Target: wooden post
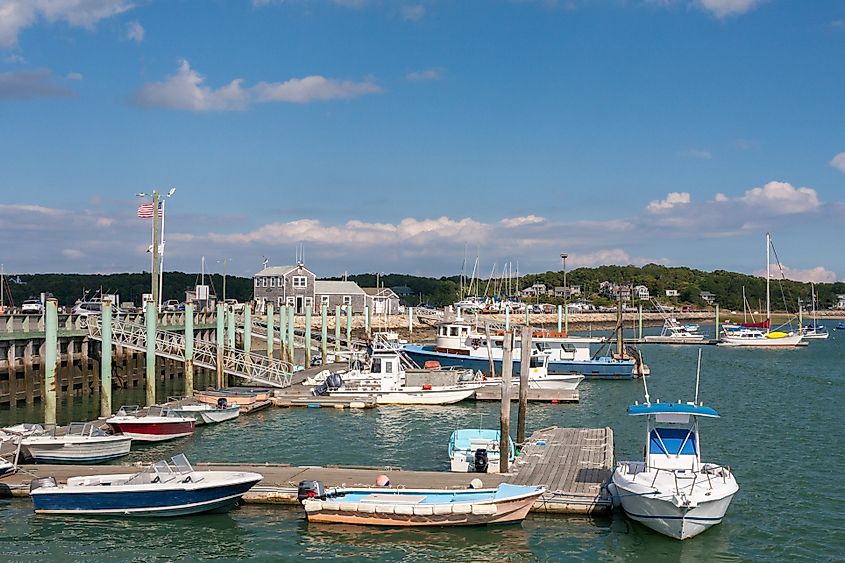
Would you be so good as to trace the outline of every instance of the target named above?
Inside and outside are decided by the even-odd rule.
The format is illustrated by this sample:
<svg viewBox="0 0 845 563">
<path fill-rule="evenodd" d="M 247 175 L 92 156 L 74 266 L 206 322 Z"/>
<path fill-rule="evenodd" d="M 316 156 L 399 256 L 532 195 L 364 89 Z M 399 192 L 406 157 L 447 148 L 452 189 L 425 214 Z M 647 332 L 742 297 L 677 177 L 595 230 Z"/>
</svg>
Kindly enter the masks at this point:
<svg viewBox="0 0 845 563">
<path fill-rule="evenodd" d="M 366 337 L 369 339 L 371 334 L 370 321 L 370 309 L 368 305 L 365 305 L 363 314 L 364 318 L 364 325 Z"/>
<path fill-rule="evenodd" d="M 720 329 L 719 306 L 717 303 L 715 306 L 715 336 L 716 340 L 718 340 L 720 336 Z"/>
<path fill-rule="evenodd" d="M 567 298 L 567 303 L 564 307 L 564 331 L 567 335 L 569 332 L 569 327 L 568 329 L 569 323 L 568 301 L 568 299 Z"/>
<path fill-rule="evenodd" d="M 14 341 L 10 341 L 7 350 L 7 369 L 9 385 L 9 403 L 11 408 L 15 408 L 17 403 L 16 365 L 15 361 L 16 357 L 16 345 Z M 1 280 L 0 283 L 4 283 Z"/>
<path fill-rule="evenodd" d="M 532 345 L 532 328 L 529 326 L 524 326 L 521 332 L 520 368 L 519 401 L 516 443 L 521 444 L 525 442 L 525 430 L 527 411 L 529 382 L 530 364 Z"/>
<path fill-rule="evenodd" d="M 243 348 L 246 355 L 251 354 L 252 336 L 252 303 L 246 303 L 244 310 L 244 325 Z"/>
<path fill-rule="evenodd" d="M 112 344 L 112 304 L 110 299 L 104 299 L 102 303 L 101 348 L 100 377 L 100 416 L 107 417 L 112 414 L 112 355 L 113 351 Z"/>
<path fill-rule="evenodd" d="M 505 330 L 510 330 L 510 308 L 509 304 L 505 304 Z"/>
<path fill-rule="evenodd" d="M 185 304 L 184 319 L 185 356 L 184 369 L 184 396 L 189 397 L 193 396 L 194 384 L 194 371 L 193 367 L 194 357 L 194 304 L 190 301 Z"/>
<path fill-rule="evenodd" d="M 408 326 L 409 336 L 413 334 L 413 318 L 414 308 L 412 307 L 408 307 Z"/>
<path fill-rule="evenodd" d="M 44 373 L 44 381 L 42 391 L 42 396 L 44 400 L 44 418 L 45 424 L 56 424 L 56 418 L 57 400 L 56 379 L 58 352 L 58 313 L 57 309 L 58 303 L 56 299 L 48 299 L 46 311 L 45 340 L 45 356 L 42 360 L 42 369 Z"/>
<path fill-rule="evenodd" d="M 529 323 L 529 309 L 528 304 L 526 304 L 525 309 L 525 325 L 528 325 Z"/>
<path fill-rule="evenodd" d="M 231 306 L 226 307 L 226 323 L 227 327 L 226 332 L 226 343 L 229 348 L 234 349 L 235 347 L 235 338 L 236 318 L 234 307 L 230 305 Z"/>
<path fill-rule="evenodd" d="M 145 358 L 146 376 L 146 406 L 153 406 L 156 402 L 156 387 L 157 383 L 156 372 L 156 327 L 158 318 L 157 309 L 157 304 L 151 300 L 146 303 L 145 319 L 146 323 L 146 354 Z"/>
<path fill-rule="evenodd" d="M 305 359 L 304 363 L 305 367 L 310 367 L 311 363 L 311 343 L 312 321 L 312 307 L 306 307 L 305 316 L 304 341 L 305 353 Z"/>
<path fill-rule="evenodd" d="M 282 361 L 287 361 L 287 306 L 280 306 L 279 317 L 279 333 L 280 347 L 279 356 Z"/>
<path fill-rule="evenodd" d="M 642 303 L 639 303 L 638 308 L 638 337 L 641 341 L 643 338 L 643 314 Z"/>
<path fill-rule="evenodd" d="M 489 377 L 494 378 L 497 376 L 495 368 L 495 362 L 493 357 L 491 337 L 489 327 L 489 322 L 485 322 L 485 333 L 486 345 L 488 354 L 489 366 Z"/>
<path fill-rule="evenodd" d="M 559 304 L 557 307 L 557 331 L 560 332 L 562 331 L 562 322 L 563 306 Z"/>
<path fill-rule="evenodd" d="M 341 349 L 341 343 L 340 345 L 341 337 L 341 307 L 336 305 L 335 314 L 335 354 L 339 353 Z"/>
<path fill-rule="evenodd" d="M 274 341 L 275 337 L 274 318 L 275 313 L 273 304 L 269 302 L 266 306 L 266 328 L 267 338 L 266 342 L 268 358 L 273 359 L 274 355 Z"/>
<path fill-rule="evenodd" d="M 321 365 L 326 365 L 328 355 L 327 350 L 327 346 L 328 329 L 327 325 L 328 315 L 328 309 L 327 304 L 322 304 L 321 307 Z"/>
<path fill-rule="evenodd" d="M 510 401 L 512 382 L 511 377 L 513 368 L 512 353 L 513 333 L 507 329 L 504 333 L 502 371 L 501 396 L 500 427 L 500 473 L 504 474 L 508 472 L 509 454 L 510 405 Z"/>
<path fill-rule="evenodd" d="M 348 306 L 346 313 L 347 313 L 346 318 L 347 323 L 346 326 L 346 333 L 347 347 L 350 352 L 353 349 L 351 336 L 352 332 L 352 316 L 353 314 L 351 302 Z"/>
<path fill-rule="evenodd" d="M 295 311 L 293 305 L 288 308 L 288 332 L 288 359 L 289 363 L 294 364 L 295 362 Z"/>
<path fill-rule="evenodd" d="M 225 306 L 219 303 L 216 308 L 216 387 L 220 388 L 224 386 L 224 357 L 225 335 Z"/>
</svg>

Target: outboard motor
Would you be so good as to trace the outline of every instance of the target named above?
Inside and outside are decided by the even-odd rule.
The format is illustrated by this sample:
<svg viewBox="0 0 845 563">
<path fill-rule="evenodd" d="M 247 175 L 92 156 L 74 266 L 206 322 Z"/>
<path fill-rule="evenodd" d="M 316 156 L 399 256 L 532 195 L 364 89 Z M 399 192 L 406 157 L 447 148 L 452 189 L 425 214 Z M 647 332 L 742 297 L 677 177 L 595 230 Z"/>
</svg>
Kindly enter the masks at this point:
<svg viewBox="0 0 845 563">
<path fill-rule="evenodd" d="M 217 401 L 217 408 L 221 409 L 225 409 L 228 408 L 228 402 L 226 398 L 224 397 L 220 397 Z"/>
<path fill-rule="evenodd" d="M 343 384 L 342 377 L 337 373 L 330 373 L 326 378 L 325 383 L 328 389 L 332 391 L 339 389 Z"/>
<path fill-rule="evenodd" d="M 482 473 L 487 473 L 489 464 L 487 448 L 480 448 L 475 451 L 474 460 L 474 468 L 475 472 Z"/>
<path fill-rule="evenodd" d="M 325 491 L 323 483 L 321 481 L 313 480 L 304 480 L 299 483 L 298 488 L 297 499 L 301 504 L 304 500 L 314 498 L 325 499 Z"/>
<path fill-rule="evenodd" d="M 31 492 L 34 490 L 41 488 L 53 488 L 57 487 L 57 483 L 54 477 L 49 476 L 47 477 L 33 478 L 30 483 L 29 490 Z"/>
</svg>

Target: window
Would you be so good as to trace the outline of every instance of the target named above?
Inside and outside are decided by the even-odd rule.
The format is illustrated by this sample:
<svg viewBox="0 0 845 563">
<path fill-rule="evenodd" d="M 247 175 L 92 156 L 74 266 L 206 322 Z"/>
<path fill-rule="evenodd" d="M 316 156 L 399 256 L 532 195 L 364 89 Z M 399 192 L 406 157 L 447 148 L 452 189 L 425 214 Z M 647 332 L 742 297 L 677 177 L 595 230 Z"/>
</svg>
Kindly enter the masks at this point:
<svg viewBox="0 0 845 563">
<path fill-rule="evenodd" d="M 304 276 L 294 276 L 292 279 L 293 288 L 303 288 L 307 287 L 307 278 Z"/>
<path fill-rule="evenodd" d="M 327 295 L 321 295 L 320 297 L 320 301 L 321 305 L 329 305 L 329 296 Z"/>
<path fill-rule="evenodd" d="M 393 361 L 387 361 L 387 359 L 384 363 L 384 373 L 391 374 L 393 373 Z"/>
<path fill-rule="evenodd" d="M 269 287 L 273 288 L 274 287 L 275 287 L 276 278 L 275 277 L 271 277 L 270 279 L 269 277 Z"/>
<path fill-rule="evenodd" d="M 459 327 L 454 326 L 450 326 L 449 329 L 450 336 L 458 336 L 459 334 Z"/>
<path fill-rule="evenodd" d="M 256 277 L 254 281 L 255 288 L 260 287 L 261 279 L 260 277 Z"/>
<path fill-rule="evenodd" d="M 351 296 L 343 296 L 343 305 L 351 305 L 351 300 L 352 300 Z"/>
<path fill-rule="evenodd" d="M 286 299 L 287 305 L 290 306 L 294 306 L 295 304 L 295 298 L 292 296 L 288 296 Z"/>
<path fill-rule="evenodd" d="M 262 287 L 267 287 L 267 279 L 266 277 L 262 277 Z"/>
</svg>

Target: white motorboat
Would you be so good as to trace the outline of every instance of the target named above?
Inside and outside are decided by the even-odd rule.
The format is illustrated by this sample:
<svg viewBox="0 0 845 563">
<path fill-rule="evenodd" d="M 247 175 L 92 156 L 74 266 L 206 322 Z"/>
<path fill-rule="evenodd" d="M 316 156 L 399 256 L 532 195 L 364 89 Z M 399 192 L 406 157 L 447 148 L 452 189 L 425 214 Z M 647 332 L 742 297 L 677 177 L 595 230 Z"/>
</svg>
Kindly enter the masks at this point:
<svg viewBox="0 0 845 563">
<path fill-rule="evenodd" d="M 677 319 L 670 317 L 665 318 L 663 327 L 659 336 L 653 335 L 644 336 L 643 340 L 647 342 L 670 343 L 675 342 L 682 343 L 699 342 L 704 341 L 705 335 L 699 332 L 700 328 L 699 325 L 682 325 Z"/>
<path fill-rule="evenodd" d="M 205 403 L 185 404 L 173 407 L 170 409 L 175 415 L 185 417 L 194 417 L 196 425 L 219 423 L 237 418 L 240 413 L 240 405 L 237 403 L 229 405 L 225 397 L 220 397 L 216 406 Z"/>
<path fill-rule="evenodd" d="M 432 368 L 419 369 L 403 362 L 402 351 L 391 347 L 380 347 L 373 350 L 369 367 L 357 362 L 347 371 L 331 372 L 324 370 L 311 381 L 316 385 L 311 392 L 315 395 L 352 398 L 371 396 L 375 398 L 379 404 L 404 404 L 437 405 L 456 403 L 471 397 L 483 384 L 480 380 L 480 374 L 468 369 Z"/>
<path fill-rule="evenodd" d="M 158 406 L 150 406 L 144 415 L 140 417 L 140 411 L 137 405 L 121 407 L 115 415 L 105 421 L 114 433 L 131 437 L 137 441 L 152 442 L 163 441 L 186 436 L 193 434 L 195 427 L 195 421 L 194 417 L 179 416 L 169 409 Z"/>
<path fill-rule="evenodd" d="M 58 432 L 58 428 L 54 427 L 51 432 L 26 437 L 21 440 L 21 446 L 27 455 L 37 462 L 56 463 L 99 463 L 127 455 L 130 451 L 132 440 L 130 436 L 107 434 L 91 423 L 74 422 L 69 424 L 62 435 Z"/>
<path fill-rule="evenodd" d="M 647 417 L 647 429 L 644 461 L 620 461 L 613 474 L 610 488 L 616 504 L 621 505 L 628 517 L 670 537 L 681 540 L 690 538 L 721 522 L 734 496 L 739 488 L 731 470 L 725 466 L 701 461 L 699 418 L 719 418 L 717 411 L 698 402 L 698 376 L 696 382 L 696 399 L 691 402 L 667 403 L 651 402 L 646 388 L 646 403 L 631 405 L 628 409 L 628 415 Z"/>
<path fill-rule="evenodd" d="M 530 357 L 529 364 L 528 389 L 545 390 L 572 390 L 576 389 L 584 378 L 583 375 L 576 373 L 569 373 L 549 374 L 548 370 L 549 354 L 536 353 Z M 501 377 L 492 378 L 484 376 L 483 381 L 485 386 L 500 386 L 502 381 Z M 520 382 L 520 374 L 517 373 L 512 375 L 512 384 L 517 387 Z"/>
<path fill-rule="evenodd" d="M 225 510 L 236 505 L 240 498 L 263 477 L 259 473 L 227 471 L 195 471 L 183 454 L 172 457 L 171 462 L 159 461 L 136 474 L 116 474 L 74 477 L 69 478 L 66 485 L 58 485 L 52 476 L 33 479 L 30 485 L 30 493 L 36 514 L 62 514 L 112 516 L 139 516 L 154 517 L 175 516 Z"/>
</svg>

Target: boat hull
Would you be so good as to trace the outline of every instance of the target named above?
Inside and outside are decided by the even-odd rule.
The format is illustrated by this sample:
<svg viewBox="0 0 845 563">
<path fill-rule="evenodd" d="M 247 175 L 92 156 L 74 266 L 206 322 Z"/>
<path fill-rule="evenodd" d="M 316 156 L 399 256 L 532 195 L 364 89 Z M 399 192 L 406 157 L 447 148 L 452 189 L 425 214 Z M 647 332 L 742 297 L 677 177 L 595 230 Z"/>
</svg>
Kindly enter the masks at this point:
<svg viewBox="0 0 845 563">
<path fill-rule="evenodd" d="M 63 488 L 33 491 L 32 498 L 36 514 L 79 514 L 108 516 L 167 517 L 226 510 L 235 506 L 240 498 L 262 478 L 259 474 L 247 474 L 253 476 L 236 483 L 224 484 L 215 484 L 204 487 L 163 487 L 156 490 L 126 491 L 124 487 L 116 487 L 116 491 L 103 487 L 79 487 L 73 490 Z"/>
<path fill-rule="evenodd" d="M 754 347 L 777 348 L 795 347 L 800 345 L 802 340 L 802 335 L 792 335 L 779 338 L 769 338 L 765 337 L 755 338 L 746 338 L 730 336 L 723 336 L 717 344 L 718 346 L 733 347 Z"/>
<path fill-rule="evenodd" d="M 635 362 L 631 360 L 615 360 L 608 358 L 599 358 L 591 361 L 559 360 L 549 359 L 547 368 L 549 375 L 566 374 L 581 374 L 587 379 L 633 379 L 635 375 Z M 490 368 L 490 360 L 485 356 L 478 356 L 440 352 L 429 346 L 410 346 L 404 346 L 404 352 L 420 365 L 424 365 L 428 361 L 436 361 L 445 367 L 461 367 L 476 370 L 489 376 Z M 497 372 L 501 373 L 502 359 L 494 359 L 494 365 Z M 520 367 L 520 360 L 513 360 L 513 373 L 519 373 Z"/>
<path fill-rule="evenodd" d="M 352 398 L 366 396 L 371 396 L 375 398 L 378 404 L 411 405 L 440 405 L 457 403 L 471 397 L 480 386 L 474 385 L 464 389 L 404 391 L 390 392 L 368 391 L 351 389 L 347 390 L 341 389 L 329 392 L 329 397 Z"/>
<path fill-rule="evenodd" d="M 144 422 L 142 417 L 137 419 L 129 421 L 111 421 L 107 423 L 114 433 L 130 437 L 135 441 L 144 442 L 157 442 L 169 440 L 187 436 L 193 434 L 195 427 L 195 420 L 172 422 Z"/>
<path fill-rule="evenodd" d="M 130 453 L 132 436 L 108 436 L 104 439 L 90 438 L 73 441 L 65 441 L 54 439 L 47 440 L 41 439 L 23 439 L 22 444 L 29 456 L 37 462 L 46 463 L 99 463 L 125 456 Z"/>
<path fill-rule="evenodd" d="M 222 409 L 217 408 L 203 409 L 178 408 L 173 410 L 177 415 L 185 417 L 194 417 L 196 425 L 211 424 L 227 421 L 238 417 L 240 413 L 240 405 L 235 405 Z"/>
</svg>

